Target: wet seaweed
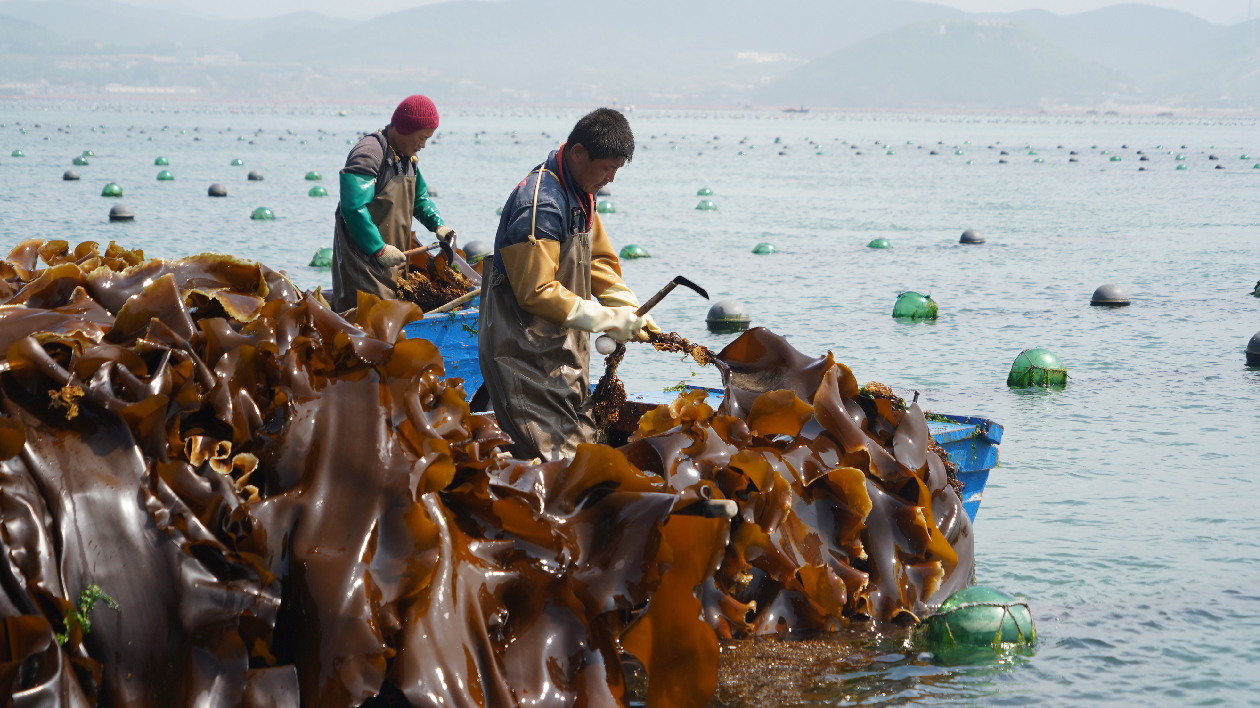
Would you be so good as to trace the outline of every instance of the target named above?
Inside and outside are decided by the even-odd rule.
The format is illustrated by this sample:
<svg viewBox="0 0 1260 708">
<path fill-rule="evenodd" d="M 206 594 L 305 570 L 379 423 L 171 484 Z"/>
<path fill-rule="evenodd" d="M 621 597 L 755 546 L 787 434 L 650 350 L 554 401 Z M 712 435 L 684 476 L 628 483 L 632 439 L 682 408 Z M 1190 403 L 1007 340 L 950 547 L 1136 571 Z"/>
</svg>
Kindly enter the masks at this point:
<svg viewBox="0 0 1260 708">
<path fill-rule="evenodd" d="M 366 295 L 343 317 L 266 266 L 212 253 L 166 261 L 117 247 L 33 239 L 19 244 L 0 263 L 0 570 L 6 578 L 0 598 L 0 701 L 58 694 L 69 705 L 295 705 L 346 708 L 376 699 L 395 705 L 628 705 L 622 651 L 642 664 L 646 703 L 664 708 L 705 705 L 719 688 L 720 640 L 837 630 L 856 622 L 910 623 L 971 578 L 971 524 L 952 490 L 917 403 L 898 411 L 885 399 L 860 397 L 853 372 L 830 356 L 806 357 L 767 329 L 748 330 L 711 359 L 723 374 L 724 402 L 714 410 L 696 388 L 641 414 L 623 448 L 582 444 L 573 458 L 542 464 L 510 458 L 507 437 L 489 417 L 471 414 L 460 379 L 447 377 L 441 354 L 430 342 L 404 338 L 402 326 L 424 315 L 416 304 Z M 95 614 L 91 636 L 68 630 L 64 646 L 54 636 L 76 606 L 71 593 L 92 583 L 108 589 L 119 610 Z M 685 515 L 690 505 L 709 498 L 735 500 L 740 512 L 731 520 Z"/>
<path fill-rule="evenodd" d="M 427 259 L 423 268 L 412 268 L 398 283 L 397 294 L 399 298 L 417 304 L 424 312 L 429 312 L 466 294 L 474 287 L 473 283 L 455 268 L 447 265 L 444 255 L 430 257 L 426 255 Z"/>
</svg>

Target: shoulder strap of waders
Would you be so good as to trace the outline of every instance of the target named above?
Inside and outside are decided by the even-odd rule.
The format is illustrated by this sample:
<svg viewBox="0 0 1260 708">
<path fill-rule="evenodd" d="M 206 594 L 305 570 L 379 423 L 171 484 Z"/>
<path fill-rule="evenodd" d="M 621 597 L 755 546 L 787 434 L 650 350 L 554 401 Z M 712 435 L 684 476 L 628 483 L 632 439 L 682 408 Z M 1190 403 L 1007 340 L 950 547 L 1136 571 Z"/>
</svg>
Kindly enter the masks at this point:
<svg viewBox="0 0 1260 708">
<path fill-rule="evenodd" d="M 539 192 L 543 173 L 546 172 L 553 175 L 559 182 L 559 178 L 549 171 L 545 169 L 545 163 L 539 167 L 534 193 L 531 218 L 531 230 L 529 236 L 530 243 L 536 243 L 537 240 L 535 236 L 536 228 L 536 220 Z"/>
</svg>

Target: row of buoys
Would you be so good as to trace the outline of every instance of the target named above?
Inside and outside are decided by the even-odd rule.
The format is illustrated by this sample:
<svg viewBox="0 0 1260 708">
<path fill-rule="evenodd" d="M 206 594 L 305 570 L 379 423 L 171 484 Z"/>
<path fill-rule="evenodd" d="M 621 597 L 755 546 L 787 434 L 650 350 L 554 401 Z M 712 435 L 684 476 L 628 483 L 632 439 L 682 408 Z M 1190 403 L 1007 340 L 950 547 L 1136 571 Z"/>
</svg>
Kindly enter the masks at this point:
<svg viewBox="0 0 1260 708">
<path fill-rule="evenodd" d="M 1060 360 L 1049 350 L 1038 348 L 1021 351 L 1008 373 L 1007 385 L 1014 388 L 1064 386 L 1067 381 L 1067 370 Z M 938 315 L 938 305 L 929 295 L 913 291 L 909 291 L 899 294 L 893 308 L 892 316 L 897 319 L 920 320 L 935 320 Z M 1122 307 L 1130 305 L 1129 294 L 1123 287 L 1109 282 L 1096 289 L 1091 298 L 1091 306 Z M 1260 334 L 1251 342 L 1256 345 L 1256 356 L 1260 358 Z M 1260 282 L 1256 289 L 1260 293 Z"/>
</svg>

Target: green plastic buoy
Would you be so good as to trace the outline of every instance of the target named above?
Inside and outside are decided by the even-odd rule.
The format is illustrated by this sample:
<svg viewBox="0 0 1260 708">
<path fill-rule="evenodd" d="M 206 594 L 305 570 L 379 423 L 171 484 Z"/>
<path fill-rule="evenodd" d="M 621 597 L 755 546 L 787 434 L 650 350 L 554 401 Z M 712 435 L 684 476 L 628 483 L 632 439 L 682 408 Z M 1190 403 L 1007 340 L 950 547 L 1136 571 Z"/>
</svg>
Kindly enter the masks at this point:
<svg viewBox="0 0 1260 708">
<path fill-rule="evenodd" d="M 884 238 L 877 238 L 870 241 L 867 245 L 868 248 L 875 249 L 888 249 L 892 247 L 891 242 Z"/>
<path fill-rule="evenodd" d="M 1044 159 L 1040 157 L 1038 157 L 1033 160 L 1034 163 L 1044 163 Z"/>
<path fill-rule="evenodd" d="M 1176 170 L 1186 170 L 1187 166 L 1185 164 L 1181 164 L 1176 166 Z"/>
<path fill-rule="evenodd" d="M 644 248 L 638 245 L 630 244 L 622 248 L 619 254 L 619 258 L 623 260 L 643 258 L 647 258 L 651 257 L 649 252 Z"/>
<path fill-rule="evenodd" d="M 503 210 L 503 209 L 504 208 L 500 207 L 496 209 L 496 215 L 501 216 L 502 216 Z"/>
<path fill-rule="evenodd" d="M 931 615 L 926 618 L 920 626 L 925 635 L 929 648 L 934 652 L 946 652 L 956 649 L 984 649 L 1006 650 L 1030 648 L 1036 641 L 1036 632 L 1027 603 L 999 590 L 984 586 L 974 586 L 954 593 Z"/>
<path fill-rule="evenodd" d="M 21 158 L 26 156 L 20 149 L 16 149 L 11 152 L 11 157 L 16 158 Z"/>
<path fill-rule="evenodd" d="M 317 181 L 322 180 L 322 176 L 319 172 L 315 171 L 310 171 L 305 175 L 305 179 L 309 181 Z"/>
<path fill-rule="evenodd" d="M 328 196 L 328 191 L 323 186 L 317 185 L 311 188 L 308 193 L 308 196 L 313 197 L 323 197 Z"/>
<path fill-rule="evenodd" d="M 886 151 L 886 155 L 895 155 L 896 153 L 895 151 L 890 149 Z M 822 154 L 821 150 L 816 154 Z"/>
<path fill-rule="evenodd" d="M 609 214 L 616 213 L 616 209 L 612 202 L 606 201 L 601 201 L 597 203 L 596 211 L 602 214 L 607 213 Z"/>
<path fill-rule="evenodd" d="M 251 219 L 256 220 L 270 220 L 274 219 L 274 214 L 268 207 L 258 207 L 251 213 Z"/>
<path fill-rule="evenodd" d="M 1186 159 L 1184 154 L 1177 154 L 1175 158 L 1176 161 L 1183 161 Z"/>
<path fill-rule="evenodd" d="M 233 159 L 231 162 L 231 166 L 243 166 L 244 164 L 243 160 L 238 158 L 237 159 Z"/>
<path fill-rule="evenodd" d="M 1241 160 L 1247 160 L 1251 159 L 1249 154 L 1242 154 L 1240 157 Z"/>
<path fill-rule="evenodd" d="M 704 187 L 697 191 L 697 196 L 710 196 L 714 193 L 710 188 Z"/>
<path fill-rule="evenodd" d="M 959 156 L 963 155 L 964 153 L 961 149 L 954 151 L 954 155 Z"/>
<path fill-rule="evenodd" d="M 696 207 L 697 210 L 716 210 L 717 208 L 716 204 L 711 200 L 706 199 L 699 202 Z"/>
<path fill-rule="evenodd" d="M 170 164 L 167 158 L 160 156 L 155 159 L 154 164 L 156 166 L 166 166 Z"/>
<path fill-rule="evenodd" d="M 310 267 L 321 268 L 330 268 L 333 248 L 320 248 L 315 254 L 309 264 Z"/>
<path fill-rule="evenodd" d="M 90 164 L 86 157 L 80 156 L 76 156 L 72 161 L 73 164 L 77 166 L 86 166 Z"/>
<path fill-rule="evenodd" d="M 174 175 L 170 171 L 166 170 L 161 170 L 158 174 L 156 178 L 159 181 L 174 181 Z"/>
<path fill-rule="evenodd" d="M 1067 370 L 1058 357 L 1048 350 L 1037 348 L 1022 351 L 1013 362 L 1007 380 L 1008 387 L 1023 388 L 1038 386 L 1043 387 L 1060 387 L 1066 385 L 1068 376 Z"/>
<path fill-rule="evenodd" d="M 109 182 L 104 187 L 101 193 L 101 197 L 113 197 L 115 198 L 123 196 L 123 188 L 115 182 Z"/>
<path fill-rule="evenodd" d="M 767 242 L 758 243 L 752 250 L 752 253 L 762 255 L 776 254 L 778 252 L 776 247 L 772 244 Z"/>
<path fill-rule="evenodd" d="M 1111 162 L 1119 162 L 1123 159 L 1119 156 L 1112 156 L 1110 159 Z"/>
<path fill-rule="evenodd" d="M 900 293 L 894 305 L 892 316 L 901 319 L 909 319 L 913 321 L 922 320 L 936 319 L 938 314 L 938 304 L 928 295 L 912 291 Z"/>
<path fill-rule="evenodd" d="M 93 151 L 91 150 L 86 150 L 82 151 L 81 156 L 86 158 L 89 157 L 93 157 L 95 156 Z"/>
</svg>

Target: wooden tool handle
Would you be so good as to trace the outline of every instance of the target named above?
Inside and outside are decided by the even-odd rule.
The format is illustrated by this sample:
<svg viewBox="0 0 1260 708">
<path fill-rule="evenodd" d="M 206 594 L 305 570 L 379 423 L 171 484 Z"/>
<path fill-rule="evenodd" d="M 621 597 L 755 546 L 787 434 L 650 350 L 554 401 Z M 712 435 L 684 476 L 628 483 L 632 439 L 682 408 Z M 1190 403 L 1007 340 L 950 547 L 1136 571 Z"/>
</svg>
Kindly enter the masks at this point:
<svg viewBox="0 0 1260 708">
<path fill-rule="evenodd" d="M 646 302 L 636 311 L 636 315 L 641 317 L 646 314 L 678 285 L 671 281 Z"/>
<path fill-rule="evenodd" d="M 481 294 L 481 288 L 479 287 L 460 297 L 425 313 L 426 315 L 446 312 L 455 308 L 477 297 Z"/>
</svg>

